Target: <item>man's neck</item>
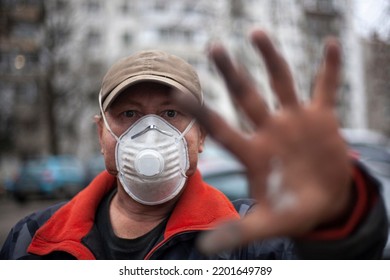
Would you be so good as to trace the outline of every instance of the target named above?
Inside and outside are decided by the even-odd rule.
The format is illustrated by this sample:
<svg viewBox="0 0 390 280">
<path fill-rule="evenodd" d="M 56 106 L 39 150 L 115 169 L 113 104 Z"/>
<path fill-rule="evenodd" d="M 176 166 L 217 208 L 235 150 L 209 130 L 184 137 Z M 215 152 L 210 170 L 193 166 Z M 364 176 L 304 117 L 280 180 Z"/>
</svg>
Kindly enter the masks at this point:
<svg viewBox="0 0 390 280">
<path fill-rule="evenodd" d="M 122 186 L 118 184 L 118 190 L 110 204 L 110 217 L 113 230 L 118 237 L 132 239 L 139 237 L 149 232 L 165 219 L 167 218 L 173 209 L 176 202 L 175 199 L 160 205 L 150 206 L 141 204 L 132 199 L 124 190 Z"/>
</svg>

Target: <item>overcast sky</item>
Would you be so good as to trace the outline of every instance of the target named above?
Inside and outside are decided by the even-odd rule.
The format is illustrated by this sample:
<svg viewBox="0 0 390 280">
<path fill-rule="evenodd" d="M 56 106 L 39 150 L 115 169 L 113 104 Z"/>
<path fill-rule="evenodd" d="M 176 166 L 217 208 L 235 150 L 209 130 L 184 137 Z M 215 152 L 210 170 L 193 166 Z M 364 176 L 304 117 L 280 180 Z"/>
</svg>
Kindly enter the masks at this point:
<svg viewBox="0 0 390 280">
<path fill-rule="evenodd" d="M 355 23 L 357 30 L 361 35 L 366 36 L 375 31 L 379 33 L 381 37 L 385 38 L 389 38 L 390 30 L 390 0 L 354 0 L 356 13 L 355 19 Z"/>
</svg>

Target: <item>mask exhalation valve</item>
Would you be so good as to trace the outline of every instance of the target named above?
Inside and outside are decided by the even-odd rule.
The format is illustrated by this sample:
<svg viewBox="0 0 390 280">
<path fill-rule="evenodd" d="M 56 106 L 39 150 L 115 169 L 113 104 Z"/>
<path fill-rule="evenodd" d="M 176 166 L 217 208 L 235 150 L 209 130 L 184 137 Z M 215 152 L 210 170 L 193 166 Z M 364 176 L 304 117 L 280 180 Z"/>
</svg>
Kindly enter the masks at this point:
<svg viewBox="0 0 390 280">
<path fill-rule="evenodd" d="M 142 151 L 141 151 L 137 156 L 135 160 L 135 167 L 137 172 L 141 175 L 147 177 L 151 177 L 155 176 L 159 174 L 163 171 L 164 167 L 164 159 L 159 152 L 156 151 L 151 149 L 147 149 Z"/>
</svg>

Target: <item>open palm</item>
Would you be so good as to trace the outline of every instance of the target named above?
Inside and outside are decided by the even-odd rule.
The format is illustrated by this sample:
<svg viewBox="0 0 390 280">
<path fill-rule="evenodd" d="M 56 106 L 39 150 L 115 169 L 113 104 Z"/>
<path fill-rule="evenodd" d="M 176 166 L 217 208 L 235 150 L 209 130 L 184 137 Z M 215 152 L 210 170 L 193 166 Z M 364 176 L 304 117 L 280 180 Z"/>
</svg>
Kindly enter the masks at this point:
<svg viewBox="0 0 390 280">
<path fill-rule="evenodd" d="M 271 113 L 262 99 L 259 91 L 243 67 L 235 65 L 225 49 L 220 45 L 214 45 L 210 50 L 210 58 L 215 64 L 222 75 L 231 96 L 235 102 L 253 125 L 254 129 L 250 134 L 238 131 L 226 123 L 223 118 L 206 106 L 189 108 L 212 137 L 230 151 L 243 163 L 247 170 L 251 196 L 259 202 L 252 212 L 234 226 L 235 238 L 229 241 L 226 248 L 235 243 L 242 243 L 274 236 L 299 236 L 308 232 L 319 226 L 336 220 L 345 213 L 351 198 L 350 180 L 351 176 L 351 166 L 346 147 L 338 131 L 338 123 L 334 110 L 334 106 L 339 82 L 340 62 L 340 47 L 336 39 L 327 39 L 324 59 L 316 78 L 311 103 L 303 104 L 298 100 L 292 76 L 286 61 L 277 51 L 266 33 L 257 29 L 251 35 L 252 43 L 262 56 L 268 72 L 272 89 L 280 104 L 278 111 Z M 212 244 L 215 249 L 224 238 L 220 235 L 229 232 L 224 229 L 210 234 L 204 240 L 204 249 Z"/>
</svg>

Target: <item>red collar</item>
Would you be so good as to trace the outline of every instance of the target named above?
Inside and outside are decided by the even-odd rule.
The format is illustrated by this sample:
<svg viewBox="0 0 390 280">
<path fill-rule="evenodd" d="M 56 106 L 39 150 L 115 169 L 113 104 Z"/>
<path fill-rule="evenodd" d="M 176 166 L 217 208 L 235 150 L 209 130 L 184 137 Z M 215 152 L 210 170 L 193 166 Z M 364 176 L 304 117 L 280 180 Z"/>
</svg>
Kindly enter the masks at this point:
<svg viewBox="0 0 390 280">
<path fill-rule="evenodd" d="M 90 185 L 73 198 L 71 201 L 61 208 L 37 231 L 28 249 L 28 252 L 39 255 L 45 255 L 55 251 L 64 251 L 69 253 L 80 259 L 94 259 L 93 254 L 81 243 L 81 239 L 91 230 L 94 223 L 96 209 L 102 199 L 115 185 L 116 178 L 105 171 L 95 178 Z M 202 179 L 198 170 L 195 174 L 188 179 L 187 186 L 170 217 L 164 235 L 164 240 L 168 239 L 174 235 L 182 232 L 196 230 L 205 230 L 213 228 L 217 224 L 228 219 L 237 219 L 239 216 L 231 203 L 223 194 L 207 185 Z"/>
</svg>

